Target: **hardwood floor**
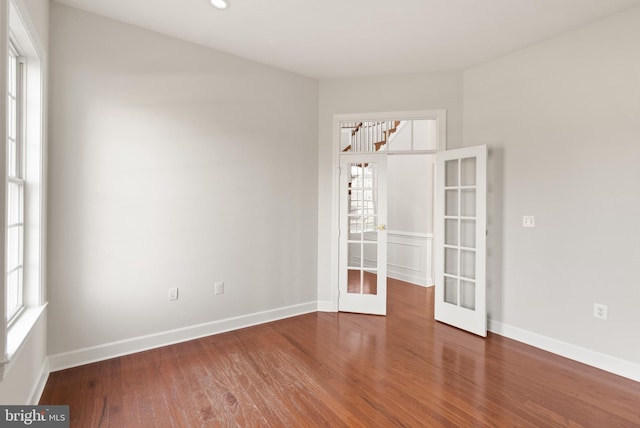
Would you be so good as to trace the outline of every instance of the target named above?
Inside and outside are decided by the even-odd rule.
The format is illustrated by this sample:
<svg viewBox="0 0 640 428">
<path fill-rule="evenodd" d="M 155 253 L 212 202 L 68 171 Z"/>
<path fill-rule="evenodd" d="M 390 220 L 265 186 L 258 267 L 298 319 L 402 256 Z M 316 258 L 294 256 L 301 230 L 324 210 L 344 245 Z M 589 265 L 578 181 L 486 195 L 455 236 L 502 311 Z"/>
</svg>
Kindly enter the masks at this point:
<svg viewBox="0 0 640 428">
<path fill-rule="evenodd" d="M 640 426 L 640 384 L 551 354 L 496 335 L 483 339 L 433 321 L 433 290 L 388 280 L 388 317 L 369 316 L 344 313 L 314 313 L 53 373 L 47 383 L 40 404 L 70 404 L 72 427 L 230 427 L 269 426 L 276 427 L 327 426 L 331 427 L 442 426 L 627 427 Z"/>
<path fill-rule="evenodd" d="M 377 294 L 377 275 L 373 273 L 364 271 L 361 279 L 361 272 L 356 270 L 349 270 L 347 278 L 347 289 L 348 293 L 375 295 Z"/>
</svg>

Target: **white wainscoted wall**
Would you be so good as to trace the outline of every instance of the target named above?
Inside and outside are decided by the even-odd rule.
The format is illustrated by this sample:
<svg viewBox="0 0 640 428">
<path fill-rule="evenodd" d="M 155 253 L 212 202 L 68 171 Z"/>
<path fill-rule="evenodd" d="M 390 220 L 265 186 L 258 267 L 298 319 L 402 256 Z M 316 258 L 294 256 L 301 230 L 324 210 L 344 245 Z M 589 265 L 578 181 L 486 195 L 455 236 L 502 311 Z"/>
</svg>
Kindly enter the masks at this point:
<svg viewBox="0 0 640 428">
<path fill-rule="evenodd" d="M 434 285 L 432 267 L 433 217 L 433 167 L 434 155 L 391 155 L 388 160 L 388 188 L 389 192 L 388 201 L 388 226 L 387 273 L 388 277 L 423 286 L 429 286 Z"/>
<path fill-rule="evenodd" d="M 433 277 L 432 254 L 433 234 L 389 230 L 387 234 L 387 276 L 391 278 L 422 286 L 430 286 L 434 285 Z M 376 250 L 375 246 L 371 246 L 365 249 L 363 265 L 367 267 L 375 267 L 377 263 Z M 360 254 L 350 254 L 349 265 L 359 267 L 361 260 Z"/>
<path fill-rule="evenodd" d="M 434 155 L 412 154 L 410 155 L 394 155 L 388 157 L 388 213 L 387 254 L 387 276 L 421 286 L 434 286 L 433 273 L 432 249 L 433 241 L 433 173 Z M 373 247 L 364 253 L 365 261 L 364 266 L 376 266 L 376 255 Z M 359 254 L 352 254 L 350 258 L 350 265 L 359 265 L 360 261 Z"/>
<path fill-rule="evenodd" d="M 429 233 L 422 233 L 388 230 L 388 237 L 387 262 L 387 276 L 396 279 L 423 286 L 430 286 L 434 285 L 433 274 L 433 261 L 432 256 L 433 234 Z"/>
</svg>

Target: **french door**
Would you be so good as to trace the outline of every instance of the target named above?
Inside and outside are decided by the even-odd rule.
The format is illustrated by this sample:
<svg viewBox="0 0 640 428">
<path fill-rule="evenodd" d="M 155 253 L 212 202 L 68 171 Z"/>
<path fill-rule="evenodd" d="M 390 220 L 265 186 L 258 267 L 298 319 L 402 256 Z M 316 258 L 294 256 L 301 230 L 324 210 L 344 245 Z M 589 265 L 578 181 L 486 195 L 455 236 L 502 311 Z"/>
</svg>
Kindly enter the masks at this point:
<svg viewBox="0 0 640 428">
<path fill-rule="evenodd" d="M 341 154 L 340 159 L 340 227 L 339 250 L 339 311 L 382 315 L 386 315 L 387 291 L 387 278 L 386 274 L 387 260 L 387 154 L 367 154 Z"/>
<path fill-rule="evenodd" d="M 436 189 L 434 237 L 435 247 L 435 319 L 484 337 L 487 333 L 486 290 L 486 169 L 487 149 L 485 145 L 438 152 L 436 156 Z"/>
</svg>

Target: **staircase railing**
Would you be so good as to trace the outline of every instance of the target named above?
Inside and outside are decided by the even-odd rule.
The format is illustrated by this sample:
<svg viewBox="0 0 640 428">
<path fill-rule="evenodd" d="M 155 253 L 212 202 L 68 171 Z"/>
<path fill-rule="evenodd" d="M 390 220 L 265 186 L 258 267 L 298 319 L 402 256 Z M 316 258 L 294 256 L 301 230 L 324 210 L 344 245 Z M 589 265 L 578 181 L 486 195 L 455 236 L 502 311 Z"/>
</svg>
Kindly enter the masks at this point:
<svg viewBox="0 0 640 428">
<path fill-rule="evenodd" d="M 350 139 L 350 144 L 342 152 L 354 151 L 355 152 L 372 152 L 382 150 L 390 140 L 391 135 L 395 133 L 400 125 L 402 121 L 370 121 L 368 122 L 356 122 L 347 124 L 343 124 L 343 128 L 352 128 Z"/>
</svg>

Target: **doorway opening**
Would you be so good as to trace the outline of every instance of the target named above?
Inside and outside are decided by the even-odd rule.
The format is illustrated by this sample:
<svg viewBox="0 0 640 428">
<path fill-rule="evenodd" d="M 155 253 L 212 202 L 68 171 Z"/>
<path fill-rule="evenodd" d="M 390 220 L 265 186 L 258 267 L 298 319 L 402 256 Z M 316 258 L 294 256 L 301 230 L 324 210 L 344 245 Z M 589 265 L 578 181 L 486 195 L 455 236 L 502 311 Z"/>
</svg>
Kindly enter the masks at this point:
<svg viewBox="0 0 640 428">
<path fill-rule="evenodd" d="M 339 179 L 333 195 L 338 207 L 334 226 L 338 236 L 334 248 L 334 260 L 338 259 L 335 286 L 337 311 L 386 315 L 386 281 L 388 277 L 423 286 L 434 285 L 432 250 L 433 237 L 434 173 L 435 152 L 446 149 L 446 113 L 442 110 L 432 111 L 345 115 L 334 116 L 334 145 Z"/>
</svg>

